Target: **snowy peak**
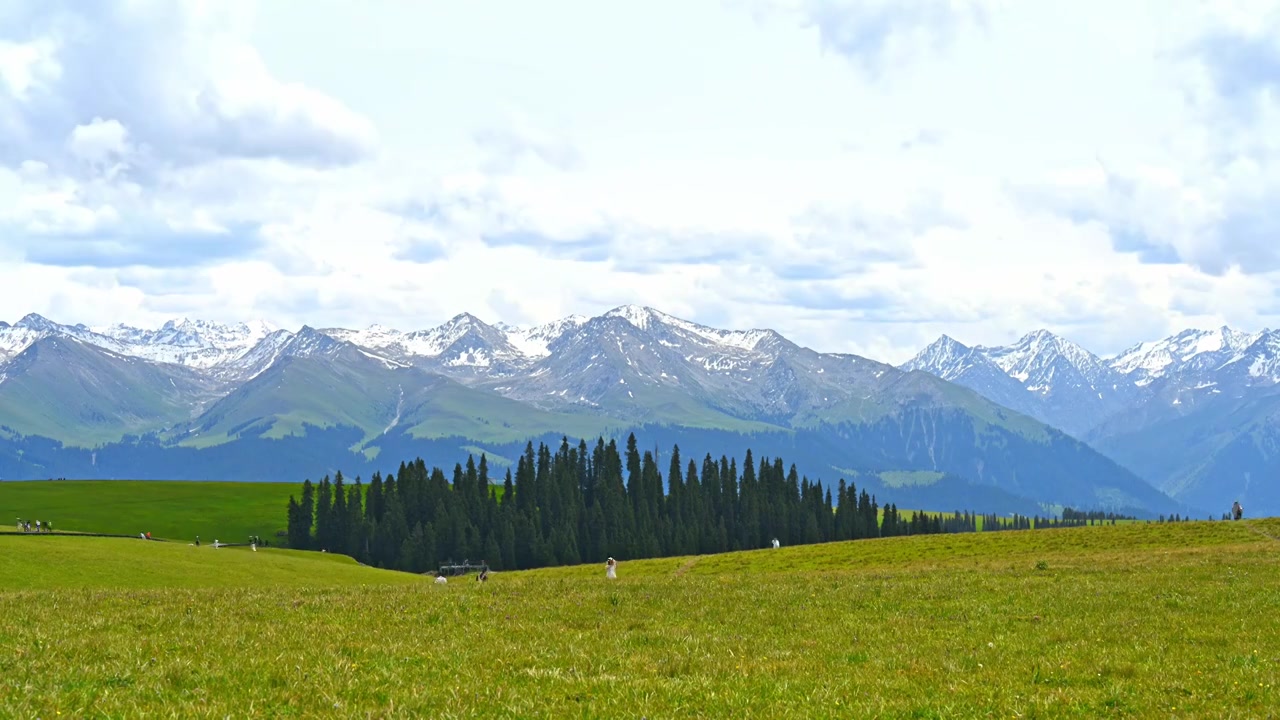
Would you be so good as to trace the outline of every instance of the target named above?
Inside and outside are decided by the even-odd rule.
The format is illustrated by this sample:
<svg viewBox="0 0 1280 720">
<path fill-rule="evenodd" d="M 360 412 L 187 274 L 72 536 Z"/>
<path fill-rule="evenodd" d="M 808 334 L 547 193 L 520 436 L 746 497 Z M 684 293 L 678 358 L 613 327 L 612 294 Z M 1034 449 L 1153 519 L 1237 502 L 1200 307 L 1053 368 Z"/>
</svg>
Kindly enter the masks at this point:
<svg viewBox="0 0 1280 720">
<path fill-rule="evenodd" d="M 17 322 L 14 327 L 20 328 L 37 332 L 55 332 L 64 327 L 36 313 L 30 313 Z"/>
<path fill-rule="evenodd" d="M 542 358 L 550 355 L 552 344 L 567 334 L 577 330 L 589 319 L 580 315 L 571 315 L 562 319 L 531 327 L 517 327 L 498 323 L 494 327 L 505 334 L 508 342 L 521 353 L 530 358 Z"/>
<path fill-rule="evenodd" d="M 902 365 L 901 369 L 908 371 L 921 370 L 948 380 L 958 377 L 972 362 L 974 350 L 945 334 L 927 346 L 911 359 Z"/>
<path fill-rule="evenodd" d="M 99 330 L 98 334 L 132 345 L 163 345 L 185 348 L 215 348 L 234 347 L 245 348 L 251 346 L 275 330 L 274 326 L 263 321 L 247 323 L 224 324 L 215 322 L 182 318 L 168 320 L 159 329 L 147 329 L 118 324 Z"/>
<path fill-rule="evenodd" d="M 287 341 L 281 349 L 279 355 L 297 357 L 324 357 L 331 356 L 349 343 L 334 338 L 309 326 L 304 325 L 300 330 Z"/>
<path fill-rule="evenodd" d="M 356 331 L 334 328 L 320 331 L 334 338 L 374 352 L 379 356 L 410 364 L 420 363 L 457 368 L 474 368 L 507 367 L 513 363 L 528 362 L 528 358 L 509 341 L 507 333 L 482 321 L 468 313 L 460 313 L 437 327 L 407 333 L 380 325 L 372 325 L 364 330 Z"/>
<path fill-rule="evenodd" d="M 799 348 L 775 331 L 769 329 L 729 330 L 718 329 L 681 319 L 651 308 L 632 305 L 622 305 L 604 314 L 601 318 L 618 318 L 624 320 L 638 330 L 646 332 L 662 332 L 698 338 L 720 347 L 724 352 L 735 352 L 752 351 L 766 353 L 775 353 L 785 350 L 791 350 Z"/>
<path fill-rule="evenodd" d="M 152 329 L 117 324 L 91 332 L 83 339 L 124 354 L 159 362 L 178 364 L 200 369 L 208 369 L 225 363 L 242 355 L 276 329 L 272 324 L 263 321 L 243 322 L 231 324 L 181 318 L 168 320 L 160 328 Z"/>
<path fill-rule="evenodd" d="M 1245 351 L 1270 331 L 1248 334 L 1223 326 L 1212 330 L 1189 329 L 1160 340 L 1140 343 L 1124 351 L 1110 361 L 1110 366 L 1118 372 L 1130 376 L 1137 384 L 1146 384 L 1158 378 L 1180 374 L 1190 370 L 1209 370 L 1220 367 Z"/>
<path fill-rule="evenodd" d="M 1014 345 L 1002 347 L 982 347 L 976 348 L 1008 374 L 1024 383 L 1031 382 L 1034 375 L 1037 382 L 1051 380 L 1045 374 L 1052 374 L 1056 364 L 1058 371 L 1070 367 L 1092 381 L 1105 373 L 1104 365 L 1098 357 L 1068 340 L 1046 330 L 1041 329 L 1024 335 Z"/>
<path fill-rule="evenodd" d="M 656 320 L 660 322 L 661 313 L 649 307 L 628 304 L 616 307 L 605 313 L 604 317 L 610 318 L 614 317 L 623 319 L 642 331 L 648 329 L 650 323 Z"/>
</svg>

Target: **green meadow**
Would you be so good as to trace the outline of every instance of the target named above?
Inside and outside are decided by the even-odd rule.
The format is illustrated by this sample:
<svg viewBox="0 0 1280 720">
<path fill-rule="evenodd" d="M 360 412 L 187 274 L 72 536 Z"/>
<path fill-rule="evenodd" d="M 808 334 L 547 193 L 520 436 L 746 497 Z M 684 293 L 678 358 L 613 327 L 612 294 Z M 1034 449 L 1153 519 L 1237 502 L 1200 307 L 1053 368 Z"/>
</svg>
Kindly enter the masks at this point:
<svg viewBox="0 0 1280 720">
<path fill-rule="evenodd" d="M 274 549 L 218 549 L 120 539 L 0 536 L 0 716 L 20 717 L 889 717 L 926 718 L 1007 717 L 1267 717 L 1280 703 L 1280 553 L 1280 520 L 1104 526 L 979 534 L 915 536 L 621 563 L 614 582 L 596 565 L 493 574 L 488 584 L 462 578 L 440 586 L 425 578 L 370 569 L 336 556 Z"/>
<path fill-rule="evenodd" d="M 0 528 L 16 529 L 16 520 L 51 520 L 55 530 L 129 535 L 150 532 L 153 537 L 191 541 L 199 534 L 202 542 L 246 542 L 250 535 L 258 535 L 275 544 L 277 531 L 285 530 L 288 497 L 300 495 L 301 483 L 270 483 L 100 480 L 96 481 L 67 481 L 0 482 Z"/>
</svg>

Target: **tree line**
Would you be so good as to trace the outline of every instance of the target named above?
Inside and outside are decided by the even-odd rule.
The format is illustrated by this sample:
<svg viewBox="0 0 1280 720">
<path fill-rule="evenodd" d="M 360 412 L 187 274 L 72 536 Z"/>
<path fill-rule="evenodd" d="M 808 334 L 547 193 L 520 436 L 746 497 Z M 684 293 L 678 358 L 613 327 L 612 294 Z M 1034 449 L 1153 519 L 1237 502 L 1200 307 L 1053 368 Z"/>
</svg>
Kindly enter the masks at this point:
<svg viewBox="0 0 1280 720">
<path fill-rule="evenodd" d="M 289 497 L 286 535 L 290 547 L 347 554 L 368 565 L 424 573 L 447 561 L 485 561 L 495 569 L 520 569 L 603 561 L 608 557 L 635 559 L 676 555 L 705 554 L 766 547 L 775 539 L 791 545 L 903 535 L 978 531 L 978 515 L 967 512 L 948 515 L 913 512 L 906 517 L 891 503 L 881 508 L 874 495 L 841 478 L 833 490 L 799 475 L 779 457 L 755 459 L 748 448 L 741 464 L 726 455 L 683 461 L 678 445 L 673 447 L 665 477 L 652 451 L 641 452 L 632 433 L 623 450 L 599 437 L 592 448 L 583 439 L 574 447 L 565 437 L 557 449 L 530 443 L 500 485 L 493 483 L 485 454 L 454 465 L 451 479 L 438 467 L 428 469 L 422 457 L 401 464 L 395 473 L 374 473 L 366 488 L 359 477 L 349 484 L 340 471 L 315 483 L 303 481 L 300 498 Z M 983 516 L 983 531 L 1084 522 Z"/>
</svg>

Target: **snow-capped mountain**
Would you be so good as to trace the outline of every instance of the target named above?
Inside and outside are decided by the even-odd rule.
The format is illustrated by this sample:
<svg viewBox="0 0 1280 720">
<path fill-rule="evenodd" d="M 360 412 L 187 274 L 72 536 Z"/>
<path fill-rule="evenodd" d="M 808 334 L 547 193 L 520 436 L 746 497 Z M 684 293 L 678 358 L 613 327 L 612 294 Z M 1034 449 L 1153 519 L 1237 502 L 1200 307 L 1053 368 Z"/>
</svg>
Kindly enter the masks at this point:
<svg viewBox="0 0 1280 720">
<path fill-rule="evenodd" d="M 980 350 L 965 345 L 944 334 L 937 340 L 900 367 L 905 371 L 922 371 L 969 388 L 1001 405 L 1035 417 L 1041 415 L 1042 394 L 1029 393 L 1023 383 L 1013 377 Z"/>
<path fill-rule="evenodd" d="M 1040 508 L 1040 503 L 1172 510 L 1173 501 L 1074 439 L 926 373 L 908 373 L 868 358 L 805 349 L 770 329 L 725 330 L 690 322 L 646 306 L 624 305 L 594 317 L 572 316 L 531 328 L 487 323 L 466 312 L 428 329 L 274 328 L 267 323 L 221 324 L 179 319 L 156 328 L 66 326 L 33 315 L 0 331 L 0 477 L 119 473 L 134 477 L 262 478 L 340 468 L 363 470 L 428 450 L 454 453 L 480 446 L 509 458 L 530 438 L 616 436 L 627 429 L 667 434 L 695 457 L 747 442 L 762 453 L 801 451 L 817 474 L 856 473 L 862 486 L 875 488 L 881 472 L 924 470 L 944 480 L 937 488 L 917 486 L 913 501 L 954 508 L 980 498 L 1008 511 Z M 1021 388 L 989 360 L 975 356 L 989 372 Z"/>
<path fill-rule="evenodd" d="M 1280 485 L 1271 479 L 1280 475 L 1280 332 L 1269 330 L 1246 333 L 1225 326 L 1210 330 L 1190 329 L 1160 340 L 1142 342 L 1106 360 L 1044 330 L 1028 334 L 1009 347 L 966 347 L 944 336 L 902 367 L 922 370 L 965 386 L 998 403 L 1018 410 L 1082 439 L 1176 497 L 1207 503 L 1220 502 L 1218 495 L 1228 491 L 1280 511 Z"/>
<path fill-rule="evenodd" d="M 155 361 L 177 364 L 195 368 L 207 369 L 237 358 L 277 329 L 269 323 L 261 321 L 226 324 L 185 319 L 167 321 L 158 329 L 141 329 L 120 324 L 93 330 L 96 335 L 113 339 L 121 344 L 126 354 Z"/>
<path fill-rule="evenodd" d="M 508 325 L 502 322 L 496 323 L 494 327 L 506 334 L 507 340 L 524 355 L 530 358 L 542 358 L 550 354 L 549 345 L 566 333 L 574 331 L 587 322 L 588 318 L 580 315 L 571 315 L 565 318 L 541 325 L 526 327 Z"/>
<path fill-rule="evenodd" d="M 1068 340 L 1045 330 L 1039 330 L 1026 334 L 1010 346 L 977 346 L 970 348 L 945 335 L 903 365 L 903 369 L 922 370 L 965 386 L 999 403 L 1028 414 L 1072 434 L 1082 435 L 1102 420 L 1125 407 L 1135 393 L 1133 384 L 1095 355 Z"/>
<path fill-rule="evenodd" d="M 375 324 L 359 332 L 337 328 L 321 330 L 328 335 L 403 363 L 463 371 L 469 374 L 496 375 L 505 374 L 528 365 L 535 357 L 514 345 L 506 332 L 483 322 L 469 313 L 461 313 L 436 328 L 405 332 Z"/>
<path fill-rule="evenodd" d="M 34 313 L 26 316 L 12 326 L 6 324 L 0 328 L 0 362 L 14 357 L 38 340 L 51 336 L 70 337 L 122 355 L 199 369 L 210 369 L 241 356 L 276 329 L 268 323 L 260 321 L 230 325 L 198 320 L 170 320 L 158 329 L 144 329 L 118 324 L 103 328 L 90 328 L 83 325 L 62 325 Z"/>
<path fill-rule="evenodd" d="M 156 433 L 156 442 L 182 443 L 197 437 L 209 448 L 251 437 L 287 437 L 311 427 L 332 428 L 341 447 L 358 449 L 376 437 L 525 437 L 524 433 L 600 427 L 696 427 L 736 433 L 812 433 L 813 452 L 875 467 L 943 468 L 983 483 L 1012 487 L 1049 473 L 1067 487 L 1086 475 L 1108 475 L 1104 459 L 1081 446 L 1023 468 L 1018 458 L 994 461 L 986 434 L 991 425 L 1057 448 L 1050 425 L 1083 440 L 1169 492 L 1208 503 L 1223 486 L 1267 503 L 1259 478 L 1280 474 L 1280 368 L 1280 332 L 1195 329 L 1135 346 L 1107 360 L 1047 330 L 1029 333 L 1008 346 L 968 346 L 944 335 L 899 369 L 859 356 L 816 352 L 767 329 L 718 330 L 649 308 L 626 304 L 593 317 L 571 316 L 535 327 L 489 323 L 464 312 L 434 327 L 404 330 L 386 327 L 278 329 L 266 322 L 220 323 L 180 318 L 156 328 L 67 326 L 34 314 L 0 328 L 0 434 L 48 437 L 64 443 L 102 443 L 129 433 Z M 1068 456 L 1098 458 L 1085 470 L 1044 470 Z M 1136 502 L 1132 488 L 1105 502 Z M 981 416 L 982 431 L 962 425 Z"/>
<path fill-rule="evenodd" d="M 1139 343 L 1109 359 L 1103 359 L 1069 341 L 1044 330 L 1029 333 L 1010 346 L 968 348 L 945 335 L 901 367 L 922 370 L 966 386 L 1001 403 L 1026 412 L 1050 424 L 1082 437 L 1118 416 L 1152 404 L 1164 407 L 1167 414 L 1185 415 L 1198 396 L 1232 393 L 1237 396 L 1251 389 L 1280 385 L 1280 333 L 1268 329 L 1250 334 L 1222 326 L 1212 330 L 1189 329 L 1164 339 Z M 1024 392 L 1041 398 L 1033 401 L 1009 393 L 1009 385 L 989 373 L 992 365 L 1018 384 Z"/>
<path fill-rule="evenodd" d="M 1161 340 L 1140 343 L 1120 353 L 1108 363 L 1113 369 L 1127 376 L 1135 385 L 1144 386 L 1160 378 L 1198 373 L 1213 372 L 1245 353 L 1255 342 L 1272 333 L 1265 331 L 1249 334 L 1225 326 L 1212 330 L 1190 329 Z"/>
</svg>

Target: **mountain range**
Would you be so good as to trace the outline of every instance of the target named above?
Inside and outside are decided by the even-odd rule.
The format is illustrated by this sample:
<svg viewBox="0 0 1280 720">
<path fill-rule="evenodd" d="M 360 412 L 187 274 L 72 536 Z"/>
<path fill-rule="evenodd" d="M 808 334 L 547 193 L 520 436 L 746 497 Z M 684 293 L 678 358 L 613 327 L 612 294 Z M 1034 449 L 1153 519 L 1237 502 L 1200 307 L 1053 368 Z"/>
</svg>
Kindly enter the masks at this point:
<svg viewBox="0 0 1280 720">
<path fill-rule="evenodd" d="M 34 314 L 0 326 L 0 478 L 104 477 L 294 481 L 340 470 L 347 475 L 389 470 L 408 457 L 435 455 L 450 463 L 483 451 L 496 466 L 510 463 L 528 443 L 635 435 L 661 455 L 678 443 L 684 457 L 738 456 L 749 446 L 757 457 L 782 457 L 816 480 L 847 479 L 904 508 L 1036 513 L 1068 506 L 1153 514 L 1202 512 L 1206 506 L 1186 482 L 1153 487 L 1132 457 L 1145 438 L 1103 434 L 1122 449 L 1091 437 L 1103 414 L 1125 428 L 1124 412 L 1141 412 L 1140 398 L 1157 391 L 1163 367 L 1143 363 L 1136 348 L 1131 366 L 1105 362 L 1049 333 L 1032 334 L 1012 348 L 967 348 L 945 337 L 901 369 L 857 355 L 816 352 L 767 329 L 725 330 L 692 323 L 647 307 L 626 305 L 594 317 L 573 316 L 535 328 L 486 323 L 467 313 L 425 330 L 319 328 L 281 329 L 264 322 L 225 324 L 194 320 L 172 321 L 157 329 L 63 325 Z"/>
<path fill-rule="evenodd" d="M 1211 330 L 1188 330 L 1160 340 L 1140 343 L 1104 359 L 1045 329 L 1030 333 L 1005 347 L 967 346 L 944 335 L 903 365 L 900 369 L 923 371 L 964 386 L 997 403 L 1067 432 L 1129 469 L 1174 498 L 1196 507 L 1224 510 L 1236 499 L 1254 514 L 1280 514 L 1280 380 L 1280 331 L 1264 330 L 1249 334 L 1225 326 Z"/>
</svg>

